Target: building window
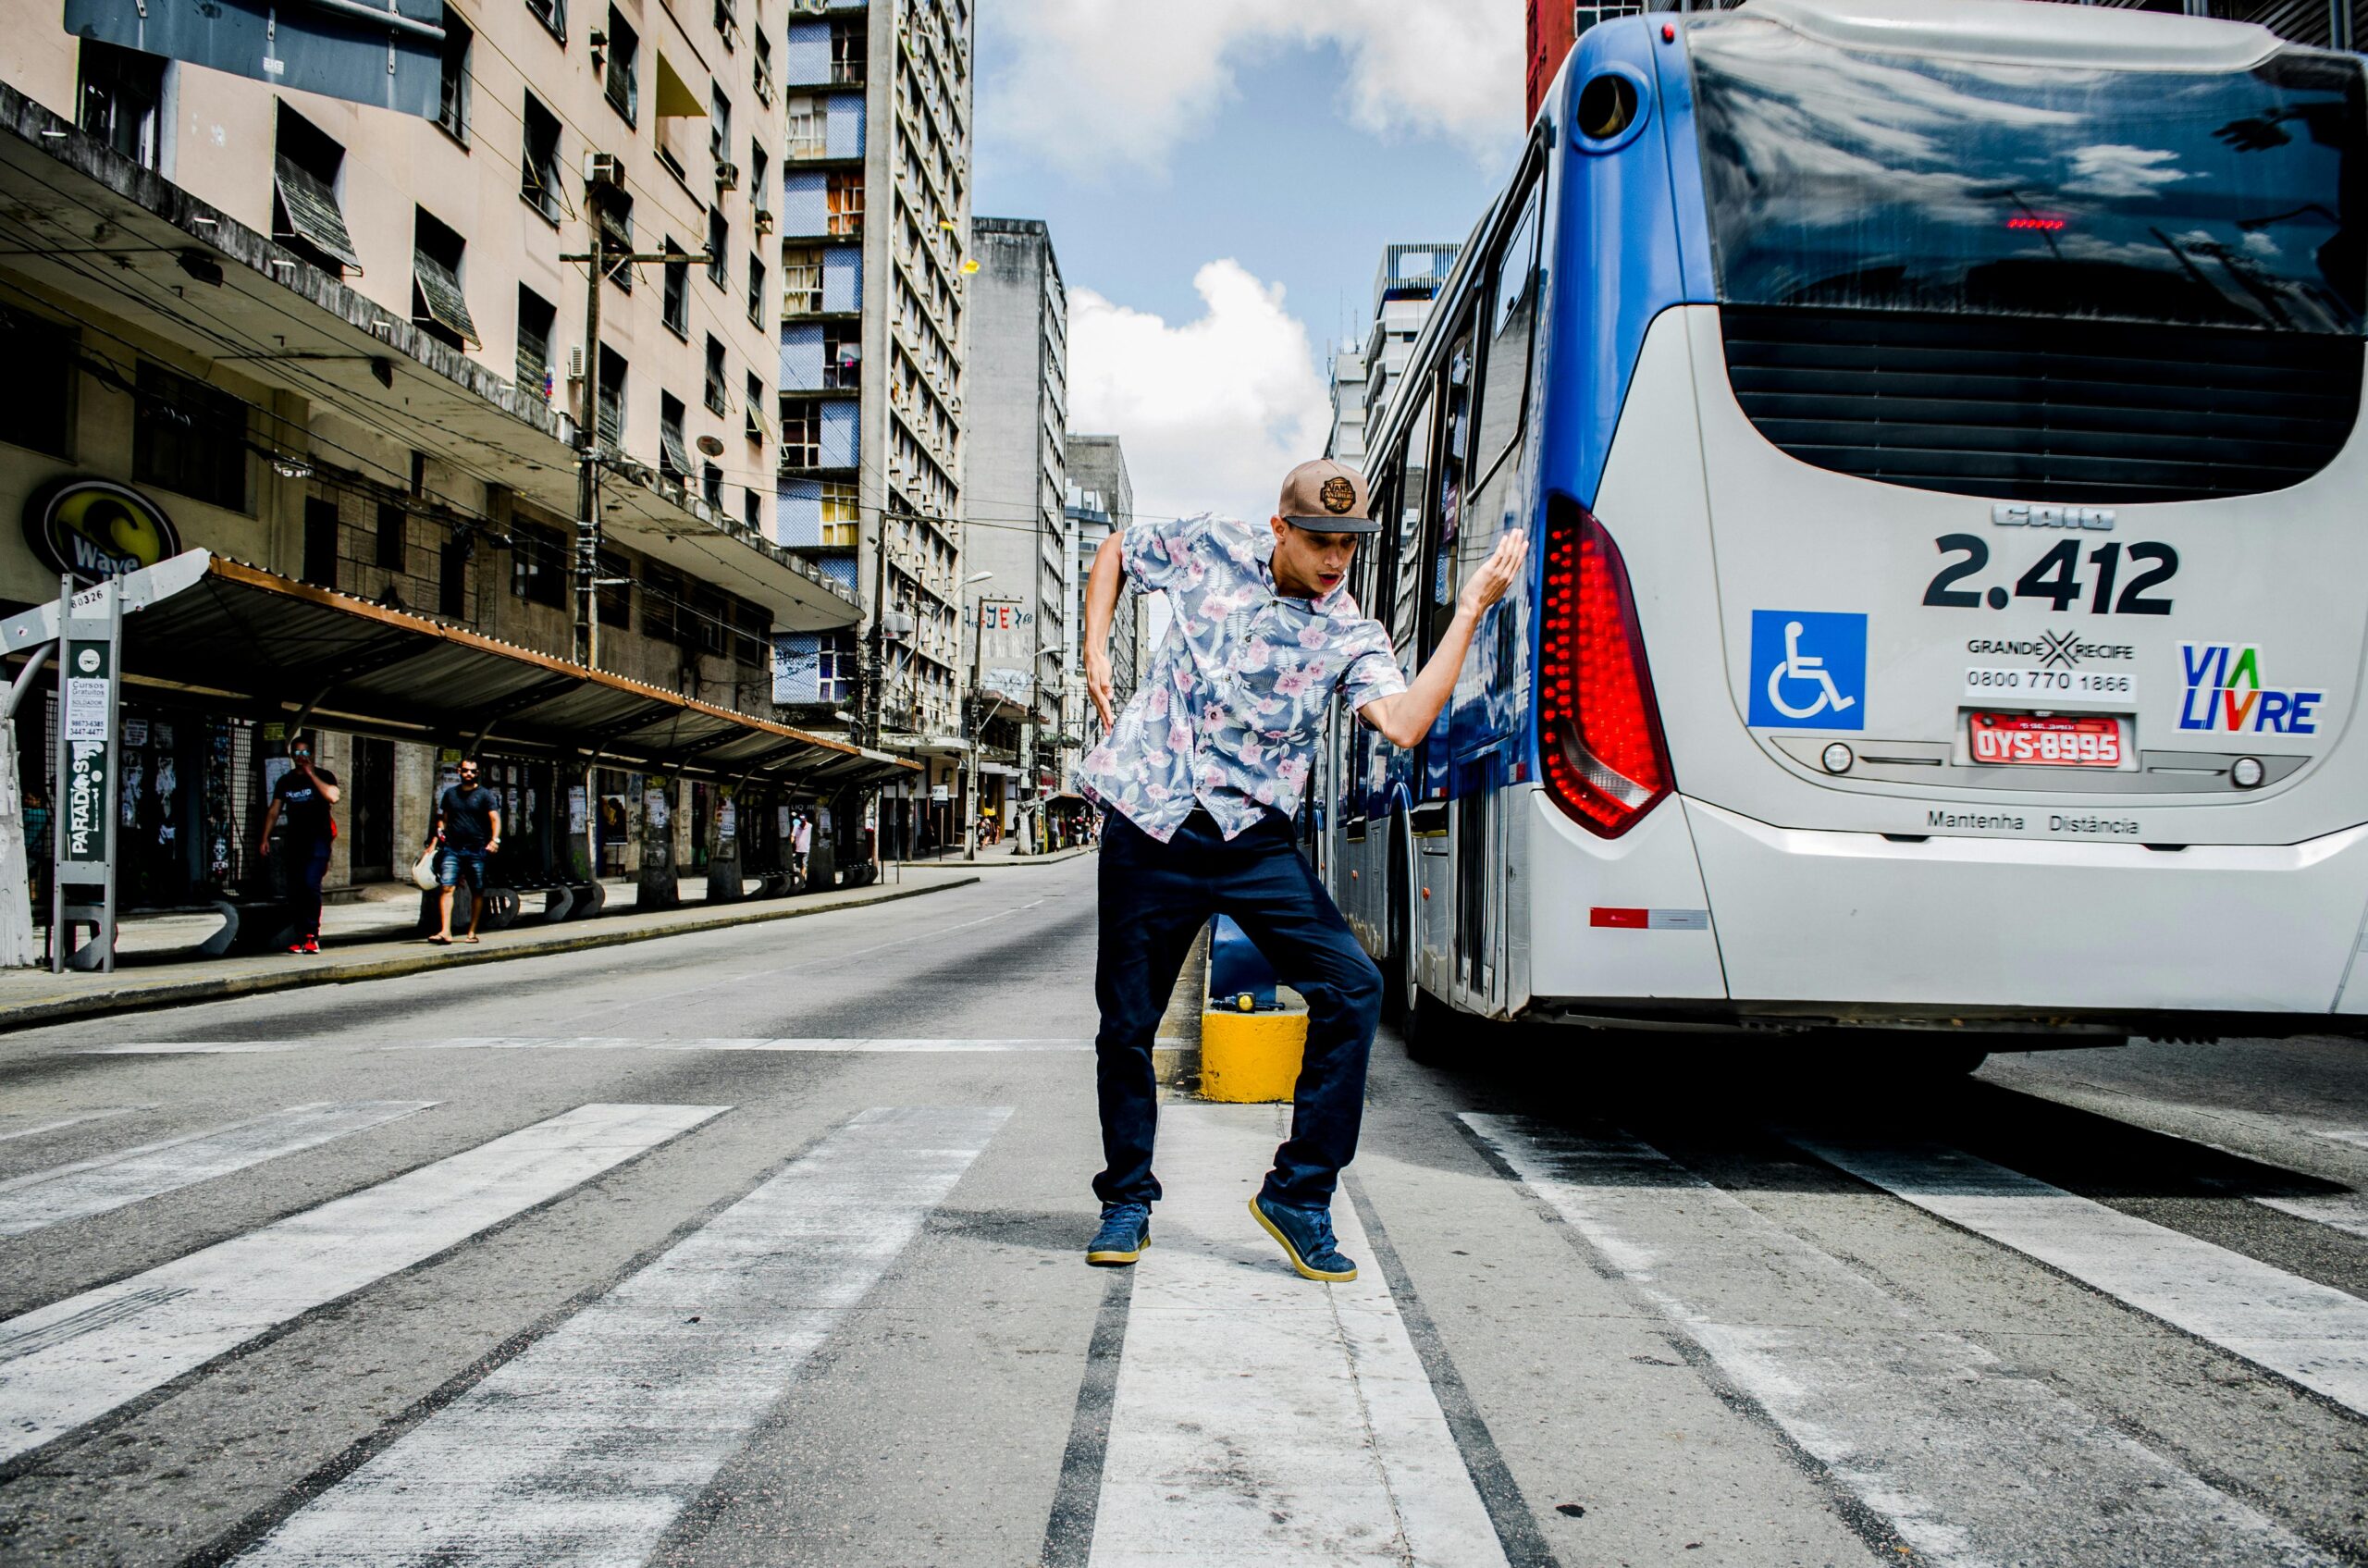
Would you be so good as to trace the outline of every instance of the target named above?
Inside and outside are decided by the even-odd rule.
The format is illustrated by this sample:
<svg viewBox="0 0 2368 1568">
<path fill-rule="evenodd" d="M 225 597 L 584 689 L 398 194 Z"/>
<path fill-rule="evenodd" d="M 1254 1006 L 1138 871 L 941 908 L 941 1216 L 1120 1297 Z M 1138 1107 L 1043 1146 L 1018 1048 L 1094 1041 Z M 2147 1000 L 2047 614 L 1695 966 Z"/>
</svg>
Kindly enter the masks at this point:
<svg viewBox="0 0 2368 1568">
<path fill-rule="evenodd" d="M 436 123 L 457 140 L 466 143 L 469 108 L 469 55 L 475 33 L 457 11 L 448 5 L 443 7 L 441 25 L 446 32 L 440 56 L 440 93 Z"/>
<path fill-rule="evenodd" d="M 400 505 L 381 504 L 377 509 L 374 562 L 379 567 L 398 572 L 405 570 L 408 559 L 408 512 Z"/>
<path fill-rule="evenodd" d="M 786 107 L 787 131 L 787 155 L 793 158 L 819 158 L 827 154 L 827 117 L 823 102 L 816 97 L 800 95 L 789 98 Z"/>
<path fill-rule="evenodd" d="M 274 180 L 273 238 L 282 246 L 331 277 L 342 278 L 345 268 L 361 266 L 336 196 L 336 186 L 344 154 L 343 147 L 281 102 L 278 105 Z"/>
<path fill-rule="evenodd" d="M 413 314 L 415 326 L 457 351 L 479 342 L 462 291 L 460 275 L 465 245 L 463 239 L 424 209 L 415 209 L 415 244 Z"/>
<path fill-rule="evenodd" d="M 783 297 L 782 308 L 785 315 L 820 313 L 823 308 L 824 284 L 823 252 L 818 248 L 792 248 L 783 251 Z"/>
<path fill-rule="evenodd" d="M 761 418 L 765 396 L 764 382 L 759 376 L 752 372 L 747 375 L 746 384 L 746 438 L 752 442 L 761 444 L 767 436 Z"/>
<path fill-rule="evenodd" d="M 134 431 L 133 475 L 136 482 L 154 485 L 228 510 L 246 510 L 248 457 L 246 408 L 239 398 L 143 361 L 138 370 Z"/>
<path fill-rule="evenodd" d="M 686 634 L 684 644 L 708 655 L 723 656 L 728 652 L 730 644 L 730 599 L 720 590 L 696 581 L 689 588 L 690 624 L 682 628 Z"/>
<path fill-rule="evenodd" d="M 638 96 L 637 72 L 638 35 L 613 4 L 609 9 L 606 43 L 608 52 L 605 71 L 605 91 L 608 101 L 629 124 L 637 124 Z"/>
<path fill-rule="evenodd" d="M 733 142 L 731 132 L 731 103 L 719 85 L 710 82 L 710 154 L 712 161 L 719 166 L 730 164 Z"/>
<path fill-rule="evenodd" d="M 596 614 L 600 626 L 622 633 L 631 630 L 632 574 L 628 559 L 614 551 L 601 549 L 598 557 L 600 582 L 596 586 Z"/>
<path fill-rule="evenodd" d="M 335 500 L 313 496 L 305 500 L 300 578 L 310 585 L 333 589 L 337 586 L 340 521 L 339 508 Z"/>
<path fill-rule="evenodd" d="M 759 255 L 752 253 L 747 260 L 747 317 L 751 324 L 761 327 L 764 320 L 763 313 L 766 273 L 765 264 Z"/>
<path fill-rule="evenodd" d="M 708 276 L 718 288 L 728 288 L 730 284 L 728 256 L 730 239 L 728 223 L 719 207 L 710 207 L 709 214 L 708 235 Z"/>
<path fill-rule="evenodd" d="M 859 390 L 861 368 L 860 328 L 855 325 L 826 330 L 823 339 L 823 386 L 827 390 Z"/>
<path fill-rule="evenodd" d="M 784 400 L 781 429 L 781 465 L 786 469 L 818 467 L 820 462 L 820 423 L 819 406 L 811 401 Z"/>
<path fill-rule="evenodd" d="M 86 39 L 80 43 L 80 129 L 144 168 L 155 168 L 158 157 L 158 136 L 166 60 L 162 57 Z"/>
<path fill-rule="evenodd" d="M 820 701 L 835 704 L 852 700 L 858 661 L 852 636 L 845 631 L 822 635 L 818 640 L 818 695 Z"/>
<path fill-rule="evenodd" d="M 753 486 L 744 487 L 744 522 L 748 530 L 761 538 L 766 533 L 762 521 L 762 493 Z"/>
<path fill-rule="evenodd" d="M 641 575 L 643 635 L 655 642 L 671 644 L 679 642 L 682 619 L 682 579 L 672 571 L 647 562 Z"/>
<path fill-rule="evenodd" d="M 832 27 L 832 63 L 831 80 L 833 85 L 861 85 L 865 80 L 868 42 L 865 18 L 833 20 Z"/>
<path fill-rule="evenodd" d="M 625 385 L 628 369 L 627 360 L 604 345 L 599 352 L 599 380 L 598 406 L 598 436 L 600 443 L 612 451 L 622 451 L 624 421 Z"/>
<path fill-rule="evenodd" d="M 665 327 L 678 337 L 687 340 L 687 255 L 670 235 L 663 243 L 663 253 L 670 257 L 681 256 L 685 259 L 670 259 L 662 264 L 662 298 L 661 319 Z"/>
<path fill-rule="evenodd" d="M 826 232 L 833 238 L 854 238 L 861 234 L 865 189 L 860 171 L 837 170 L 828 174 L 826 186 L 827 217 Z"/>
<path fill-rule="evenodd" d="M 774 96 L 773 50 L 770 37 L 763 29 L 760 17 L 754 37 L 755 57 L 753 71 L 754 89 L 760 103 L 770 107 Z"/>
<path fill-rule="evenodd" d="M 721 416 L 727 412 L 727 364 L 724 345 L 711 334 L 706 338 L 704 401 L 709 410 Z"/>
<path fill-rule="evenodd" d="M 554 391 L 550 360 L 551 338 L 555 323 L 555 305 L 522 285 L 518 295 L 516 366 L 518 385 L 549 401 Z"/>
<path fill-rule="evenodd" d="M 683 401 L 670 393 L 660 392 L 660 471 L 668 477 L 679 482 L 686 477 L 690 469 L 684 439 L 685 407 Z"/>
<path fill-rule="evenodd" d="M 854 548 L 859 541 L 859 508 L 857 488 L 852 482 L 824 482 L 821 488 L 820 542 L 826 546 Z"/>
<path fill-rule="evenodd" d="M 761 667 L 770 664 L 770 648 L 772 626 L 769 612 L 750 601 L 735 599 L 733 603 L 734 629 L 734 656 L 741 663 Z"/>
<path fill-rule="evenodd" d="M 0 440 L 62 457 L 69 456 L 76 386 L 77 330 L 19 310 L 0 308 L 0 361 L 8 366 L 8 374 L 0 379 Z"/>
<path fill-rule="evenodd" d="M 623 191 L 610 189 L 601 192 L 598 206 L 603 248 L 620 257 L 630 256 L 634 248 L 632 197 Z M 612 260 L 606 268 L 610 280 L 623 291 L 630 293 L 633 287 L 634 274 L 632 263 L 625 260 Z"/>
<path fill-rule="evenodd" d="M 567 31 L 566 0 L 525 0 L 526 8 L 561 43 L 565 42 Z"/>
<path fill-rule="evenodd" d="M 766 213 L 771 211 L 769 181 L 770 158 L 764 148 L 753 135 L 748 151 L 748 193 L 753 212 Z"/>
<path fill-rule="evenodd" d="M 511 525 L 512 593 L 523 600 L 556 609 L 565 608 L 567 601 L 567 549 L 559 535 L 536 525 L 515 521 Z"/>
<path fill-rule="evenodd" d="M 739 25 L 735 0 L 715 0 L 713 14 L 713 25 L 727 51 L 734 50 Z"/>
<path fill-rule="evenodd" d="M 524 128 L 521 169 L 521 196 L 547 219 L 556 224 L 561 219 L 562 181 L 560 154 L 561 122 L 553 113 L 531 94 L 524 95 L 522 115 Z"/>
<path fill-rule="evenodd" d="M 720 512 L 722 507 L 723 472 L 720 465 L 710 462 L 703 463 L 701 471 L 702 495 L 711 510 Z"/>
</svg>

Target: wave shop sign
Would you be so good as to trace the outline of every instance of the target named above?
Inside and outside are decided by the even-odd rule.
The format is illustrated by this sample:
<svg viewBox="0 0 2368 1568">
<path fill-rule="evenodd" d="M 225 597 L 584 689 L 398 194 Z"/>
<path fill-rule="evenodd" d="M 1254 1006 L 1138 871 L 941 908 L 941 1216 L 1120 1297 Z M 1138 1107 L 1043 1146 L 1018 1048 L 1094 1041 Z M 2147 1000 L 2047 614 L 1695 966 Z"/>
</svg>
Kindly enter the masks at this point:
<svg viewBox="0 0 2368 1568">
<path fill-rule="evenodd" d="M 2325 690 L 2270 686 L 2263 681 L 2263 661 L 2258 645 L 2227 643 L 2181 644 L 2181 655 L 2185 691 L 2179 722 L 2181 730 L 2244 734 L 2316 735 L 2318 726 L 2317 710 L 2325 698 Z"/>
<path fill-rule="evenodd" d="M 45 484 L 27 500 L 24 515 L 25 537 L 37 557 L 55 571 L 69 574 L 85 587 L 161 562 L 183 549 L 177 529 L 158 503 L 129 486 L 94 478 L 71 478 Z"/>
</svg>

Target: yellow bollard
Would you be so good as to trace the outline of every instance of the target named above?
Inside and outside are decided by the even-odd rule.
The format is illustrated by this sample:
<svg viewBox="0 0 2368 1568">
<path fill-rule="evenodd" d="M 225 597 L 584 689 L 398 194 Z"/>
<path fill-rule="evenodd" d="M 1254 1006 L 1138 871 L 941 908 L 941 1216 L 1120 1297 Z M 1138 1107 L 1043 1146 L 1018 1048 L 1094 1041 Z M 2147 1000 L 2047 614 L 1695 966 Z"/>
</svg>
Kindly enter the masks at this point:
<svg viewBox="0 0 2368 1568">
<path fill-rule="evenodd" d="M 1307 1017 L 1303 1006 L 1289 1006 L 1285 1010 L 1264 1013 L 1204 1009 L 1202 1023 L 1201 1057 L 1201 1095 L 1207 1100 L 1233 1103 L 1274 1103 L 1290 1101 L 1306 1039 Z"/>
</svg>

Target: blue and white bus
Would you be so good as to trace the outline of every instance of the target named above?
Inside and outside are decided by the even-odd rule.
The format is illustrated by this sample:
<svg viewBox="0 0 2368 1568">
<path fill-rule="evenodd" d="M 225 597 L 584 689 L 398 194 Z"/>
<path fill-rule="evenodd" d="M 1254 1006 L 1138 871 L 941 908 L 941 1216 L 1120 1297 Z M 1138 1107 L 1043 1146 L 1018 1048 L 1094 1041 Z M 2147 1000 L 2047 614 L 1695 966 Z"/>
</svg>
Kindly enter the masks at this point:
<svg viewBox="0 0 2368 1568">
<path fill-rule="evenodd" d="M 1451 616 L 1459 579 L 1512 526 L 1532 531 L 1535 573 L 1484 629 L 1438 726 L 1409 753 L 1343 720 L 1330 733 L 1316 814 L 1327 884 L 1388 974 L 1418 1056 L 1446 1048 L 1456 1014 L 1623 1028 L 1858 1031 L 1927 1065 L 1967 1066 L 1989 1049 L 2361 1028 L 2368 1019 L 2368 735 L 2354 736 L 2368 617 L 2368 445 L 2360 431 L 2368 283 L 2368 124 L 2361 58 L 2291 46 L 2252 25 L 2018 0 L 1756 0 L 1731 13 L 1631 18 L 1587 31 L 1547 99 L 1517 174 L 1474 230 L 1367 446 L 1377 513 L 1392 520 L 1354 583 L 1412 670 Z"/>
</svg>

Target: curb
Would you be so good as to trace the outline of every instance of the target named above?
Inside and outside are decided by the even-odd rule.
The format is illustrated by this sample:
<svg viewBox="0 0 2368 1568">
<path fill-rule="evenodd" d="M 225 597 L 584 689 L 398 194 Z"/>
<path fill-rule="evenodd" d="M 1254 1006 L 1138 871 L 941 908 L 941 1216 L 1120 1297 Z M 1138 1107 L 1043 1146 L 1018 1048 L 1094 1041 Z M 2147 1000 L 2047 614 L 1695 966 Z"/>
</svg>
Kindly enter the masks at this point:
<svg viewBox="0 0 2368 1568">
<path fill-rule="evenodd" d="M 1064 863 L 1096 852 L 1098 846 L 1087 846 L 1051 853 L 1027 856 L 1017 856 L 1000 853 L 974 860 L 963 860 L 958 858 L 904 861 L 904 865 L 920 867 L 953 867 L 968 871 Z"/>
<path fill-rule="evenodd" d="M 66 1022 L 333 983 L 402 977 L 433 970 L 580 951 L 875 906 L 973 885 L 980 880 L 972 876 L 928 886 L 887 889 L 872 895 L 822 905 L 784 907 L 691 920 L 659 927 L 593 929 L 546 939 L 407 952 L 396 956 L 228 976 L 214 976 L 0 1007 L 0 1032 Z"/>
</svg>

